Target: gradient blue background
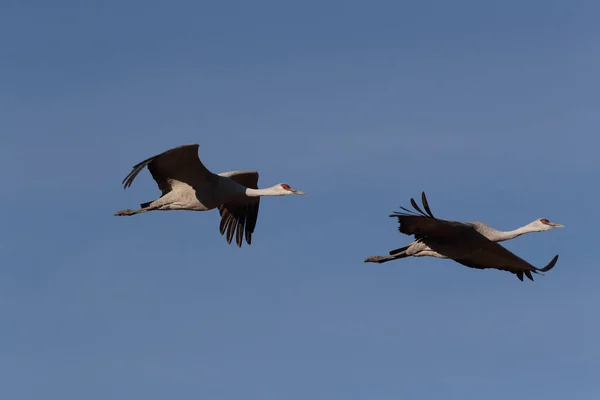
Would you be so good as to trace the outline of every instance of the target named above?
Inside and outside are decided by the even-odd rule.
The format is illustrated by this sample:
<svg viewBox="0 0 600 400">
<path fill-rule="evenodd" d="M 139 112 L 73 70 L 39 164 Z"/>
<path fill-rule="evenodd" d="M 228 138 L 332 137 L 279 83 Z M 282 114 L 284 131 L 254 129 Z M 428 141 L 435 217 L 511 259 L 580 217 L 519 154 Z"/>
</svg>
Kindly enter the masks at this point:
<svg viewBox="0 0 600 400">
<path fill-rule="evenodd" d="M 0 201 L 0 397 L 11 400 L 118 399 L 478 399 L 600 399 L 598 220 L 599 137 L 600 3 L 593 1 L 277 1 L 169 2 L 147 1 L 4 1 L 0 13 L 0 166 L 3 173 Z M 308 197 L 264 198 L 252 247 L 231 247 L 218 232 L 218 213 L 168 212 L 116 219 L 112 213 L 156 198 L 159 192 L 147 171 L 125 192 L 119 183 L 135 163 L 177 145 L 199 142 L 201 158 L 211 170 L 258 169 L 262 187 L 284 182 L 307 192 Z M 445 260 L 412 258 L 382 265 L 362 263 L 363 259 L 409 242 L 386 215 L 425 189 L 435 214 L 441 218 L 484 221 L 499 229 L 513 229 L 543 216 L 568 228 L 526 235 L 505 245 L 538 267 L 560 253 L 556 268 L 532 284 L 505 272 L 473 270 Z"/>
</svg>

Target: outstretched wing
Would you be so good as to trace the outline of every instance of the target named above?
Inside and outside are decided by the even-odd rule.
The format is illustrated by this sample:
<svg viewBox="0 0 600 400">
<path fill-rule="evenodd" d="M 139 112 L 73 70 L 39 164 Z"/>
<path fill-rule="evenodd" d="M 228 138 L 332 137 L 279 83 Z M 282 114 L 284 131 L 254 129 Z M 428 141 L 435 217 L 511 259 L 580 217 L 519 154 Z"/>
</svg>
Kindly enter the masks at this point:
<svg viewBox="0 0 600 400">
<path fill-rule="evenodd" d="M 425 244 L 435 251 L 445 255 L 457 262 L 468 267 L 479 269 L 494 269 L 506 271 L 513 273 L 522 281 L 524 275 L 533 281 L 533 275 L 542 272 L 546 272 L 553 268 L 557 261 L 558 255 L 553 258 L 550 263 L 543 268 L 538 268 L 508 250 L 498 243 L 490 240 L 474 229 L 468 230 L 464 229 L 460 235 L 454 237 L 429 235 L 420 239 Z"/>
<path fill-rule="evenodd" d="M 476 248 L 465 258 L 453 258 L 453 260 L 468 267 L 480 269 L 491 268 L 510 272 L 514 274 L 522 281 L 524 275 L 533 282 L 533 279 L 532 273 L 537 274 L 541 272 L 546 272 L 552 269 L 558 260 L 558 254 L 543 268 L 537 268 L 500 245 L 500 244 L 490 241 L 484 237 L 488 243 L 482 245 Z"/>
<path fill-rule="evenodd" d="M 230 244 L 235 234 L 236 244 L 241 248 L 244 235 L 247 243 L 250 245 L 252 236 L 256 225 L 260 201 L 260 197 L 248 199 L 246 203 L 224 203 L 219 208 L 219 212 L 221 216 L 220 231 L 222 235 L 226 233 L 226 240 Z M 258 189 L 258 182 L 259 174 L 255 171 L 233 171 L 218 174 L 221 176 L 227 177 L 246 187 L 254 189 Z"/>
<path fill-rule="evenodd" d="M 437 237 L 455 237 L 473 230 L 471 226 L 459 222 L 439 219 L 433 216 L 425 194 L 423 191 L 421 198 L 425 212 L 423 212 L 414 199 L 409 199 L 416 212 L 400 206 L 403 211 L 395 212 L 389 216 L 397 218 L 399 225 L 398 230 L 402 233 L 408 235 L 414 235 L 417 240 L 421 238 L 433 235 Z"/>
<path fill-rule="evenodd" d="M 163 196 L 172 190 L 174 185 L 181 182 L 193 187 L 204 180 L 209 179 L 214 175 L 201 163 L 198 154 L 199 144 L 189 144 L 187 145 L 179 146 L 147 159 L 135 165 L 132 170 L 125 178 L 122 183 L 125 189 L 130 187 L 136 177 L 146 165 L 162 193 Z"/>
</svg>

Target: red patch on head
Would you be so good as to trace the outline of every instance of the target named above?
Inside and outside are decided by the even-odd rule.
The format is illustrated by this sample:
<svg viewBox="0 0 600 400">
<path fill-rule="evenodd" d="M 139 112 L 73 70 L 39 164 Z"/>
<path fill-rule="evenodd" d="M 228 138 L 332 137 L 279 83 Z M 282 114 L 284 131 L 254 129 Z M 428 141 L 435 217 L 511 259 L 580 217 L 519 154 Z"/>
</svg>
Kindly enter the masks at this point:
<svg viewBox="0 0 600 400">
<path fill-rule="evenodd" d="M 540 222 L 544 224 L 549 224 L 550 221 L 548 219 L 544 218 L 540 219 Z"/>
<path fill-rule="evenodd" d="M 284 183 L 285 184 L 281 184 L 281 187 L 286 190 L 291 190 L 291 187 L 288 185 Z"/>
</svg>

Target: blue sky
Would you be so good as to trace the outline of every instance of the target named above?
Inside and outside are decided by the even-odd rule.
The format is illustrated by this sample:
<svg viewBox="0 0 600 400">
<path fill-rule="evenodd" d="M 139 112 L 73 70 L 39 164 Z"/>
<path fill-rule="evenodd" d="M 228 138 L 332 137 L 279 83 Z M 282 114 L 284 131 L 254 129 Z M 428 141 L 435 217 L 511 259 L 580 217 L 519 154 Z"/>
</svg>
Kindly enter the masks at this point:
<svg viewBox="0 0 600 400">
<path fill-rule="evenodd" d="M 599 83 L 599 3 L 592 1 L 302 1 L 204 2 L 108 1 L 95 5 L 72 1 L 8 1 L 0 14 L 0 166 L 4 172 L 0 211 L 0 388 L 6 399 L 299 399 L 594 399 L 600 397 L 600 347 L 597 238 Z M 156 198 L 159 192 L 147 171 L 140 175 L 131 189 L 124 192 L 120 182 L 135 163 L 169 148 L 199 142 L 201 158 L 213 172 L 256 168 L 263 188 L 282 181 L 307 192 L 309 196 L 263 199 L 252 247 L 229 246 L 218 232 L 218 213 L 150 213 L 129 218 L 113 218 L 113 212 Z M 425 189 L 434 213 L 441 218 L 483 221 L 499 229 L 513 229 L 543 216 L 568 228 L 526 235 L 505 246 L 539 267 L 560 253 L 556 268 L 532 284 L 505 272 L 472 270 L 447 260 L 411 258 L 381 265 L 361 261 L 409 242 L 386 215 Z"/>
</svg>

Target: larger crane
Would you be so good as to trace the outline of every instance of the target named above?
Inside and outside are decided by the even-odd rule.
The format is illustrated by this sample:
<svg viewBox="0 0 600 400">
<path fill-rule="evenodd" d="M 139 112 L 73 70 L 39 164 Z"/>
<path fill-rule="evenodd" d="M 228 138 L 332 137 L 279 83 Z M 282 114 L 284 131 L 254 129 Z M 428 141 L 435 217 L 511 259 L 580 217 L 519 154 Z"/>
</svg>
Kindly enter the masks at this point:
<svg viewBox="0 0 600 400">
<path fill-rule="evenodd" d="M 129 216 L 156 210 L 181 210 L 206 211 L 218 208 L 221 217 L 220 233 L 225 236 L 229 244 L 235 235 L 237 245 L 241 248 L 244 235 L 247 243 L 251 245 L 251 238 L 255 228 L 261 196 L 305 195 L 302 191 L 295 189 L 284 183 L 279 184 L 263 189 L 258 189 L 258 171 L 234 171 L 214 174 L 205 167 L 198 156 L 199 144 L 188 144 L 171 149 L 136 164 L 122 182 L 125 189 L 130 187 L 136 177 L 146 166 L 162 192 L 161 198 L 140 205 L 141 209 L 129 209 L 118 211 L 114 216 Z"/>
<path fill-rule="evenodd" d="M 411 204 L 417 213 L 402 207 L 403 212 L 395 212 L 389 216 L 398 219 L 400 232 L 409 235 L 414 235 L 416 240 L 406 246 L 390 251 L 388 256 L 375 256 L 369 257 L 363 261 L 381 263 L 412 256 L 417 257 L 428 256 L 440 258 L 449 258 L 468 267 L 480 269 L 492 268 L 507 271 L 513 273 L 523 282 L 523 274 L 533 281 L 532 273 L 546 272 L 553 268 L 557 261 L 558 255 L 554 257 L 548 265 L 543 268 L 535 267 L 498 244 L 500 242 L 514 238 L 526 233 L 544 231 L 565 226 L 551 222 L 545 218 L 538 219 L 520 228 L 510 231 L 500 231 L 480 222 L 462 222 L 443 220 L 434 217 L 429 207 L 424 191 L 422 197 L 423 212 L 412 197 Z"/>
</svg>

